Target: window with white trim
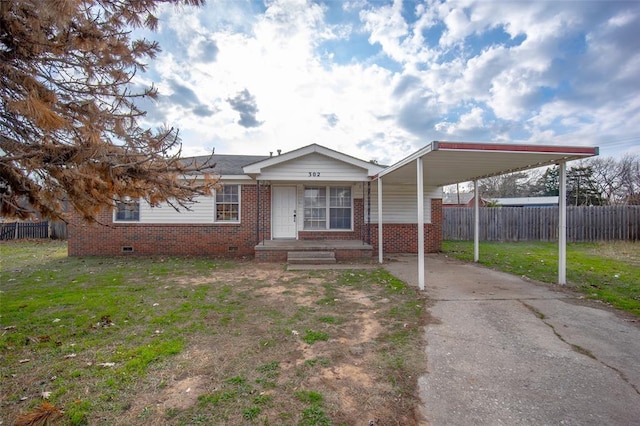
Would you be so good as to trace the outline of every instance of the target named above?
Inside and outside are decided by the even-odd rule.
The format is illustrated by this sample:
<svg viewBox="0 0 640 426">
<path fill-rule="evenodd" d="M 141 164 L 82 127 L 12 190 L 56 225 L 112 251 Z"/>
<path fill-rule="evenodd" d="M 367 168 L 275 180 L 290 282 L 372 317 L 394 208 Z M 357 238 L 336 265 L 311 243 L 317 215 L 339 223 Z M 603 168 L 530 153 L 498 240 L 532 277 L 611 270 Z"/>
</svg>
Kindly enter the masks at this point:
<svg viewBox="0 0 640 426">
<path fill-rule="evenodd" d="M 135 222 L 140 221 L 140 203 L 139 199 L 131 199 L 130 197 L 126 197 L 122 200 L 117 200 L 116 202 L 115 221 L 122 222 Z"/>
<path fill-rule="evenodd" d="M 223 185 L 215 191 L 215 222 L 240 222 L 240 185 Z"/>
<path fill-rule="evenodd" d="M 352 226 L 352 204 L 351 187 L 342 187 L 325 186 L 321 187 L 306 187 L 304 191 L 304 230 L 350 230 Z"/>
</svg>

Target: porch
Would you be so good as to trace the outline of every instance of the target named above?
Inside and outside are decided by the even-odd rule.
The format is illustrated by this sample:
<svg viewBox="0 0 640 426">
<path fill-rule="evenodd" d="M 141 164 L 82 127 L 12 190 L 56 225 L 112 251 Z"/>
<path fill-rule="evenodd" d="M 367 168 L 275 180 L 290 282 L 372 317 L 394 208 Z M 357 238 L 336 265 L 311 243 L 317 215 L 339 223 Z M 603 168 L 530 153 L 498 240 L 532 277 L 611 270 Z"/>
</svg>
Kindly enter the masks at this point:
<svg viewBox="0 0 640 426">
<path fill-rule="evenodd" d="M 254 247 L 255 253 L 255 259 L 258 261 L 281 262 L 286 262 L 288 253 L 291 252 L 330 252 L 335 254 L 336 261 L 368 260 L 372 259 L 373 249 L 371 245 L 359 240 L 304 240 L 282 239 L 280 240 L 264 240 Z"/>
</svg>

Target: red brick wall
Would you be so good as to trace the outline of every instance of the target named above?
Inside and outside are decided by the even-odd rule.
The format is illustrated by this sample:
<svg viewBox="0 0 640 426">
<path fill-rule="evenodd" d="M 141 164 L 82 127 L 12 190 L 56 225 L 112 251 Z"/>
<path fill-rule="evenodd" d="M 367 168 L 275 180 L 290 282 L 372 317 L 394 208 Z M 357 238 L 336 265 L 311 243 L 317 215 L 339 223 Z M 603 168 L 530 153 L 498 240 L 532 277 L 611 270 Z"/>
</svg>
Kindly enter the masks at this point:
<svg viewBox="0 0 640 426">
<path fill-rule="evenodd" d="M 417 224 L 391 224 L 383 223 L 384 241 L 384 245 L 383 249 L 385 253 L 418 253 L 418 245 Z M 431 224 L 424 224 L 424 231 L 425 235 L 424 248 L 425 252 L 432 253 L 441 251 L 442 239 L 442 199 L 431 199 Z M 377 224 L 371 224 L 371 242 L 376 256 L 378 251 L 378 229 Z"/>
<path fill-rule="evenodd" d="M 257 243 L 257 212 L 261 211 L 261 224 L 267 229 L 260 235 L 270 239 L 270 191 L 266 188 L 262 188 L 260 199 L 261 209 L 257 204 L 257 191 L 255 185 L 242 185 L 241 224 L 154 224 L 132 223 L 112 223 L 113 215 L 111 211 L 104 211 L 97 220 L 106 225 L 91 225 L 83 223 L 76 217 L 72 218 L 68 227 L 68 251 L 70 256 L 98 256 L 137 255 L 187 255 L 210 256 L 253 256 L 254 252 L 253 248 Z M 133 247 L 133 253 L 123 253 L 123 247 Z M 263 207 L 267 213 L 262 222 Z"/>
<path fill-rule="evenodd" d="M 255 185 L 242 185 L 241 224 L 162 224 L 112 223 L 113 213 L 105 211 L 97 220 L 107 225 L 89 225 L 82 222 L 76 217 L 71 219 L 68 228 L 68 250 L 70 256 L 164 255 L 234 256 L 254 256 L 254 247 L 261 239 L 270 239 L 271 187 L 261 187 L 260 206 L 257 205 L 257 191 Z M 386 253 L 417 253 L 417 224 L 384 224 L 385 244 L 384 249 Z M 345 239 L 366 240 L 368 235 L 367 228 L 364 222 L 363 199 L 354 199 L 354 231 L 344 232 L 314 231 L 300 231 L 299 239 Z M 425 224 L 425 252 L 437 252 L 441 250 L 442 232 L 442 203 L 440 199 L 433 199 L 431 203 L 432 224 Z M 376 224 L 371 224 L 371 245 L 377 254 L 378 234 Z M 280 260 L 281 254 L 259 253 L 266 258 L 260 260 Z M 123 253 L 123 247 L 133 247 L 133 253 Z M 258 237 L 257 220 L 260 226 L 260 232 Z M 266 259 L 272 255 L 274 259 Z"/>
</svg>

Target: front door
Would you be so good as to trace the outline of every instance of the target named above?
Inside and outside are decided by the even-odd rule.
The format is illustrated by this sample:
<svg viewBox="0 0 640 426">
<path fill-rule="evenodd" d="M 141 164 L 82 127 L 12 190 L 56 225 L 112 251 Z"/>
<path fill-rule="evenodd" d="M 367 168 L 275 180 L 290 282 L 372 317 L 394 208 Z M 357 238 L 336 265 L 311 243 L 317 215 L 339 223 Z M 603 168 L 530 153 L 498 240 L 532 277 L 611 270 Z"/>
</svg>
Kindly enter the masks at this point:
<svg viewBox="0 0 640 426">
<path fill-rule="evenodd" d="M 272 189 L 272 214 L 273 238 L 276 239 L 296 238 L 296 186 L 274 186 Z"/>
</svg>

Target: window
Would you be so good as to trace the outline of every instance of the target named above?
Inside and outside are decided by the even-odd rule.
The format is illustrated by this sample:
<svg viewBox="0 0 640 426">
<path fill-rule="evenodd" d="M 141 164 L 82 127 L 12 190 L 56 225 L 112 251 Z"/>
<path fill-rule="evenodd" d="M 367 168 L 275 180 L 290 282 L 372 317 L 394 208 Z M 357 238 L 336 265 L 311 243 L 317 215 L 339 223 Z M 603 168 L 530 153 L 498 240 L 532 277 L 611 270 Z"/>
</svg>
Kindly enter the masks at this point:
<svg viewBox="0 0 640 426">
<path fill-rule="evenodd" d="M 331 187 L 330 190 L 330 229 L 351 229 L 351 188 L 347 187 Z"/>
<path fill-rule="evenodd" d="M 351 187 L 306 187 L 304 194 L 304 230 L 350 230 L 352 221 L 352 210 Z"/>
<path fill-rule="evenodd" d="M 305 188 L 304 195 L 304 229 L 326 229 L 326 188 L 322 187 L 311 187 Z"/>
<path fill-rule="evenodd" d="M 138 199 L 130 199 L 129 197 L 125 197 L 123 201 L 116 201 L 116 206 L 115 221 L 140 221 L 140 203 Z"/>
<path fill-rule="evenodd" d="M 240 198 L 239 185 L 222 185 L 221 189 L 216 190 L 215 199 L 215 222 L 239 222 L 240 219 L 239 214 Z"/>
</svg>

